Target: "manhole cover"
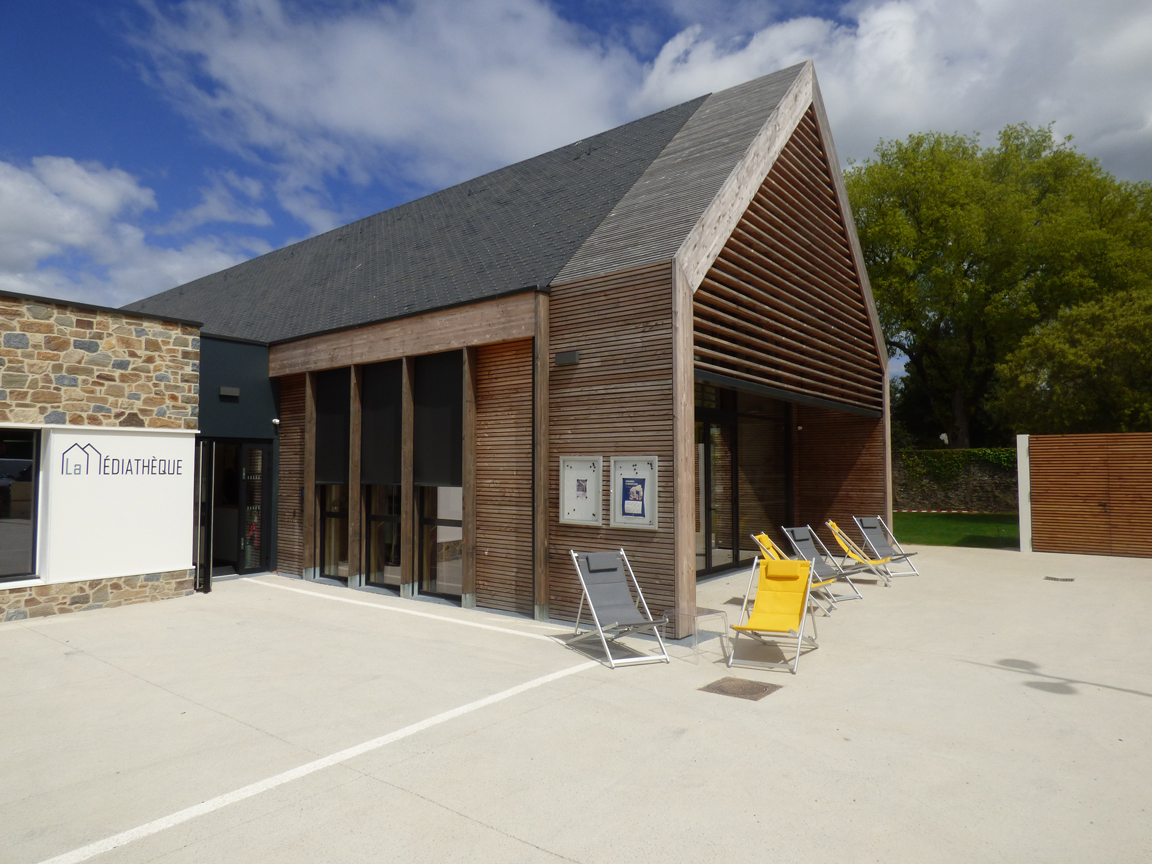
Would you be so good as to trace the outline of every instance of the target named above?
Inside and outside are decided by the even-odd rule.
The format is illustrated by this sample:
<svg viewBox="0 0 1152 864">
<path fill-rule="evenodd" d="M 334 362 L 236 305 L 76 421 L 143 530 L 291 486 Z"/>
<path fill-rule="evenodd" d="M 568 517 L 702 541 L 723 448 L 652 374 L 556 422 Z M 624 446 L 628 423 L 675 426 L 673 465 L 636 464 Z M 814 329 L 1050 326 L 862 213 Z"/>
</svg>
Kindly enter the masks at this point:
<svg viewBox="0 0 1152 864">
<path fill-rule="evenodd" d="M 1044 578 L 1045 581 L 1063 582 L 1071 582 L 1075 581 L 1073 577 L 1064 578 L 1060 577 L 1046 576 Z"/>
<path fill-rule="evenodd" d="M 782 685 L 763 683 L 750 680 L 731 677 L 725 677 L 698 689 L 702 691 L 756 701 L 780 689 Z"/>
</svg>

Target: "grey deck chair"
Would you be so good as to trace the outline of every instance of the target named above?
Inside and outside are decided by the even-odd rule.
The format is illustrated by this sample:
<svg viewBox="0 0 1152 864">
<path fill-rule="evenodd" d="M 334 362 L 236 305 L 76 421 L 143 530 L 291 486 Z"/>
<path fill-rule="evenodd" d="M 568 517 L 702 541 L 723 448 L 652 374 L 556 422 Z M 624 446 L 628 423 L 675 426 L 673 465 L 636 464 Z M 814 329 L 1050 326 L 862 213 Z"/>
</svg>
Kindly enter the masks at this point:
<svg viewBox="0 0 1152 864">
<path fill-rule="evenodd" d="M 846 568 L 831 555 L 827 548 L 809 526 L 804 526 L 789 528 L 781 526 L 799 558 L 812 562 L 813 581 L 823 581 L 831 577 L 846 582 L 853 592 L 840 594 L 831 591 L 831 585 L 823 589 L 825 596 L 830 600 L 833 610 L 838 602 L 863 598 L 848 574 L 860 568 Z"/>
<path fill-rule="evenodd" d="M 883 566 L 889 576 L 906 575 L 920 575 L 910 558 L 917 553 L 904 551 L 880 515 L 875 517 L 853 517 L 862 534 L 866 547 L 879 558 L 890 558 L 890 562 Z M 912 569 L 898 571 L 891 568 L 893 563 L 903 563 Z"/>
<path fill-rule="evenodd" d="M 624 550 L 619 551 L 582 553 L 570 550 L 583 590 L 575 626 L 575 638 L 568 641 L 569 645 L 598 635 L 604 650 L 607 664 L 612 668 L 623 665 L 670 661 L 660 630 L 667 622 L 666 618 L 655 619 L 650 612 Z M 649 630 L 656 636 L 660 653 L 635 657 L 613 658 L 609 643 L 626 634 Z M 586 600 L 596 628 L 580 635 L 580 621 Z M 628 583 L 629 577 L 635 590 L 635 599 Z"/>
</svg>

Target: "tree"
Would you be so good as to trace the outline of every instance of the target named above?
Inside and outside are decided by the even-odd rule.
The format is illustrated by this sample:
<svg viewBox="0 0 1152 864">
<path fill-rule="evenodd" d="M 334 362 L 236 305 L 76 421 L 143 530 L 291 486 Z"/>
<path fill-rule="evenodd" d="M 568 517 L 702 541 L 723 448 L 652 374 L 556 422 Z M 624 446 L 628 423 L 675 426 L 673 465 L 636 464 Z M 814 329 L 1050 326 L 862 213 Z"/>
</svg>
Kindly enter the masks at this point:
<svg viewBox="0 0 1152 864">
<path fill-rule="evenodd" d="M 1025 337 L 1066 309 L 1118 292 L 1152 286 L 1152 185 L 1119 183 L 1095 162 L 1072 149 L 1069 139 L 1057 140 L 1049 127 L 1005 127 L 995 147 L 981 148 L 978 137 L 932 133 L 911 135 L 906 141 L 880 141 L 874 158 L 850 168 L 845 179 L 889 351 L 906 355 L 908 380 L 899 398 L 919 397 L 921 404 L 901 407 L 931 416 L 954 448 L 993 443 L 1009 431 L 989 409 L 998 367 Z"/>
<path fill-rule="evenodd" d="M 993 406 L 1016 430 L 1038 434 L 1152 431 L 1152 290 L 1119 293 L 1069 309 L 1025 338 L 998 368 L 999 382 Z"/>
</svg>

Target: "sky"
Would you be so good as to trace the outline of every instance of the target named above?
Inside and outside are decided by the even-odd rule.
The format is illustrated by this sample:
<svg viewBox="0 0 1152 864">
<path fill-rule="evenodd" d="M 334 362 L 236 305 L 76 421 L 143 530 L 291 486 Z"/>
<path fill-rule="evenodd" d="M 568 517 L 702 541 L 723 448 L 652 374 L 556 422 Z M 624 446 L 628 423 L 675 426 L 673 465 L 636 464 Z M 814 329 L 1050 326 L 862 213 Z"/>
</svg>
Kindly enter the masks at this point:
<svg viewBox="0 0 1152 864">
<path fill-rule="evenodd" d="M 0 0 L 0 289 L 119 306 L 290 243 L 667 107 L 812 58 L 841 160 L 866 160 L 880 141 L 923 131 L 979 133 L 988 144 L 1007 123 L 1048 124 L 1124 181 L 1152 181 L 1152 5 L 1143 0 L 811 0 L 584 0 L 182 0 Z"/>
</svg>

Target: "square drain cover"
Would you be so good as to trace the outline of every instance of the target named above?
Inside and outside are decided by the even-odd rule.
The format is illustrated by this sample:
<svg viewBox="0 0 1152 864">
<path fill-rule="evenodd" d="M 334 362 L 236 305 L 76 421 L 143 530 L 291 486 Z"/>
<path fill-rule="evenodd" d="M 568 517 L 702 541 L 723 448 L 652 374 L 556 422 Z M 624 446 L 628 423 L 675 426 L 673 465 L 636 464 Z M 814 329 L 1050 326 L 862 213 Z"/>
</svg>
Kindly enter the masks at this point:
<svg viewBox="0 0 1152 864">
<path fill-rule="evenodd" d="M 698 689 L 702 691 L 756 701 L 780 689 L 782 685 L 760 682 L 732 677 L 725 677 Z"/>
</svg>

